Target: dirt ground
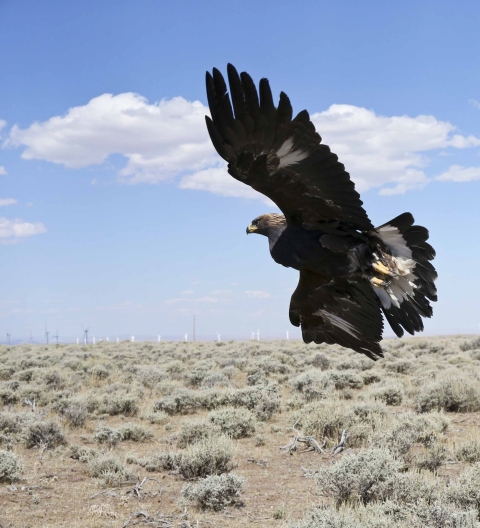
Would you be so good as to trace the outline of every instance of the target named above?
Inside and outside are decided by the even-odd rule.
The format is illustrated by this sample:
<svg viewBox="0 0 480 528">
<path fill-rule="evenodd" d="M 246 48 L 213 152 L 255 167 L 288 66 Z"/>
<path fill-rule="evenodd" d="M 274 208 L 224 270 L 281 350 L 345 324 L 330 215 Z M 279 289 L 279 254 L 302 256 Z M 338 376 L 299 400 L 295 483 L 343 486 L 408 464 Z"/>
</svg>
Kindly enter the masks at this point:
<svg viewBox="0 0 480 528">
<path fill-rule="evenodd" d="M 359 355 L 325 347 L 317 347 L 308 352 L 303 344 L 273 342 L 261 344 L 263 350 L 248 343 L 243 350 L 249 350 L 247 365 L 238 370 L 232 380 L 232 387 L 246 387 L 249 361 L 253 364 L 250 372 L 263 369 L 270 382 L 278 382 L 280 407 L 269 420 L 257 423 L 257 434 L 263 435 L 264 445 L 260 445 L 254 436 L 235 440 L 235 472 L 245 478 L 242 496 L 242 506 L 213 512 L 180 503 L 181 490 L 185 482 L 175 471 L 162 470 L 149 472 L 139 465 L 129 465 L 137 474 L 137 479 L 109 487 L 103 486 L 90 476 L 85 465 L 71 458 L 71 445 L 99 448 L 93 437 L 99 423 L 116 429 L 126 423 L 142 423 L 153 435 L 153 440 L 143 443 L 124 441 L 111 449 L 122 459 L 147 457 L 171 448 L 184 420 L 208 416 L 208 410 L 198 410 L 195 415 L 171 414 L 166 423 L 150 423 L 144 415 L 162 395 L 157 389 L 146 390 L 140 399 L 138 411 L 130 416 L 117 415 L 111 416 L 90 414 L 84 426 L 72 427 L 48 404 L 38 404 L 35 413 L 41 420 L 56 419 L 62 424 L 68 444 L 57 448 L 39 447 L 29 448 L 20 440 L 9 448 L 23 460 L 24 472 L 18 482 L 0 484 L 0 527 L 30 528 L 57 527 L 87 528 L 140 526 L 169 527 L 242 527 L 247 526 L 288 527 L 313 507 L 327 500 L 319 495 L 313 479 L 305 477 L 305 468 L 330 464 L 336 459 L 360 448 L 346 446 L 346 451 L 333 456 L 330 448 L 323 454 L 301 448 L 291 455 L 281 448 L 292 440 L 292 413 L 303 405 L 288 403 L 294 394 L 290 379 L 312 369 L 312 362 L 292 361 L 287 372 L 270 372 L 261 365 L 260 359 L 269 357 L 272 350 L 283 349 L 283 353 L 297 345 L 304 357 L 320 352 L 332 361 L 330 368 L 348 359 L 355 370 Z M 23 356 L 35 360 L 36 355 L 61 358 L 49 369 L 61 372 L 65 382 L 56 392 L 62 391 L 72 398 L 71 389 L 86 400 L 91 390 L 102 390 L 107 384 L 124 382 L 129 359 L 144 350 L 138 361 L 146 364 L 144 344 L 124 345 L 127 350 L 121 355 L 113 345 L 103 348 L 90 346 L 81 352 L 70 346 L 48 347 L 4 347 L 0 360 L 15 367 L 15 372 L 4 376 L 4 386 L 25 370 L 26 361 L 20 365 Z M 435 369 L 456 368 L 460 374 L 466 370 L 476 372 L 480 364 L 470 350 L 462 351 L 459 346 L 474 336 L 456 336 L 451 338 L 421 338 L 422 347 L 418 348 L 419 340 L 406 340 L 404 356 L 390 344 L 390 348 L 396 351 L 384 363 L 380 361 L 375 367 L 383 378 L 377 385 L 402 384 L 405 396 L 401 405 L 386 405 L 387 413 L 394 415 L 417 410 L 415 379 L 424 371 L 434 380 Z M 478 438 L 480 412 L 448 412 L 450 422 L 444 440 L 448 455 L 433 475 L 447 483 L 472 464 L 455 459 L 455 451 L 464 441 Z M 236 343 L 223 347 L 206 345 L 183 361 L 187 372 L 203 361 L 215 361 L 221 354 L 234 359 Z M 104 365 L 111 372 L 108 379 L 102 380 L 87 376 L 78 381 L 65 362 L 75 354 L 77 360 L 88 366 L 87 373 L 96 364 Z M 371 396 L 373 384 L 344 393 L 342 406 Z M 407 373 L 400 374 L 386 367 L 406 356 L 414 365 Z M 3 406 L 3 412 L 32 412 L 19 402 Z M 419 369 L 415 368 L 415 359 L 429 346 L 432 351 Z M 167 360 L 175 362 L 181 353 L 174 346 Z M 175 382 L 183 385 L 182 372 L 174 374 Z M 145 478 L 149 478 L 136 493 L 135 486 Z M 450 347 L 450 355 L 435 351 L 435 346 L 444 351 Z"/>
</svg>

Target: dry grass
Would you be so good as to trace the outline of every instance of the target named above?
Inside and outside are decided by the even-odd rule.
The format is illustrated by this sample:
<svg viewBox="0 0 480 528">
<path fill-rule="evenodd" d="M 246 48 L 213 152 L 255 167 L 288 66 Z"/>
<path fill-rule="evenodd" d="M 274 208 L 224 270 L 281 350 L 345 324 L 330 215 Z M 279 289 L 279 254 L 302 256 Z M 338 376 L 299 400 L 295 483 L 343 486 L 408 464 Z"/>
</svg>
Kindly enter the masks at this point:
<svg viewBox="0 0 480 528">
<path fill-rule="evenodd" d="M 479 528 L 480 442 L 475 433 L 480 421 L 480 339 L 469 336 L 386 340 L 386 358 L 375 363 L 339 346 L 308 346 L 296 341 L 205 343 L 104 343 L 86 346 L 65 345 L 0 347 L 0 518 L 0 526 L 89 528 L 137 526 L 205 526 L 240 527 L 253 525 L 286 527 L 451 526 Z M 291 455 L 279 448 L 291 442 L 293 425 L 305 435 L 313 435 L 326 452 L 304 451 L 304 443 Z M 348 434 L 344 450 L 332 455 L 345 428 Z"/>
</svg>

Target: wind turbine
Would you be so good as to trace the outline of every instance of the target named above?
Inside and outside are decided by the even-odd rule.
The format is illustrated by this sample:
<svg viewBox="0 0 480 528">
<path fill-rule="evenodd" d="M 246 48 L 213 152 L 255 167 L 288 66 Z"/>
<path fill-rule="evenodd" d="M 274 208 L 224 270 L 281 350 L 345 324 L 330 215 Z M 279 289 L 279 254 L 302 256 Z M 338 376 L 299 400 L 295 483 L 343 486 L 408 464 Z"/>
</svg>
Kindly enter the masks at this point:
<svg viewBox="0 0 480 528">
<path fill-rule="evenodd" d="M 45 333 L 46 343 L 48 346 L 49 342 L 49 333 L 47 329 L 47 325 L 45 323 Z"/>
<path fill-rule="evenodd" d="M 253 330 L 251 333 L 251 339 L 254 340 L 255 340 L 255 333 Z"/>
<path fill-rule="evenodd" d="M 259 341 L 260 331 L 258 328 L 257 333 L 257 341 Z"/>
<path fill-rule="evenodd" d="M 84 325 L 81 325 L 84 331 L 84 344 L 88 344 L 88 335 L 89 329 L 86 329 L 82 326 Z"/>
<path fill-rule="evenodd" d="M 217 333 L 217 342 L 220 342 L 221 340 L 221 334 Z"/>
<path fill-rule="evenodd" d="M 7 334 L 8 345 L 12 344 L 11 343 L 10 337 L 11 335 L 7 330 L 6 336 Z"/>
<path fill-rule="evenodd" d="M 286 331 L 286 340 L 289 340 L 289 331 Z"/>
<path fill-rule="evenodd" d="M 56 331 L 56 335 L 52 336 L 52 337 L 56 339 L 56 343 L 58 346 L 58 339 L 59 337 L 58 332 L 58 328 Z"/>
</svg>

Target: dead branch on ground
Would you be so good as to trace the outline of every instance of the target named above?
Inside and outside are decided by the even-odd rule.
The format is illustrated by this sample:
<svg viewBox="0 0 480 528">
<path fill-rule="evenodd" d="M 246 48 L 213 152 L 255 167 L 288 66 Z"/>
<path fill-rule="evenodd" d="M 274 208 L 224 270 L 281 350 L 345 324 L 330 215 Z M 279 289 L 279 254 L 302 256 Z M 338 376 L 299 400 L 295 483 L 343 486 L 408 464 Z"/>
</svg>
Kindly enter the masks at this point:
<svg viewBox="0 0 480 528">
<path fill-rule="evenodd" d="M 290 443 L 286 445 L 281 447 L 280 450 L 288 450 L 291 456 L 296 451 L 298 442 L 304 443 L 308 446 L 304 449 L 304 452 L 309 451 L 315 451 L 319 453 L 323 453 L 325 452 L 323 448 L 326 446 L 326 438 L 321 446 L 316 439 L 312 436 L 306 436 L 301 432 L 296 429 L 297 422 L 290 428 L 294 431 L 295 435 Z"/>
<path fill-rule="evenodd" d="M 349 435 L 346 428 L 342 432 L 341 438 L 339 442 L 332 450 L 332 454 L 335 455 L 343 451 L 345 447 L 345 443 L 349 437 Z"/>
</svg>

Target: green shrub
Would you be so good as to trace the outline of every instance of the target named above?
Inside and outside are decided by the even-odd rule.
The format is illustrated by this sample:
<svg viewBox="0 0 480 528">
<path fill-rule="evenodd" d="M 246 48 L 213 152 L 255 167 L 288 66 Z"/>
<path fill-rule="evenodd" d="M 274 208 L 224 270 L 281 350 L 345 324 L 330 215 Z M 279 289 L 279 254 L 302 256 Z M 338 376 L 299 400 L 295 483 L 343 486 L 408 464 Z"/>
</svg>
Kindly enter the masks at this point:
<svg viewBox="0 0 480 528">
<path fill-rule="evenodd" d="M 325 355 L 318 353 L 312 358 L 311 363 L 311 365 L 315 367 L 319 368 L 322 370 L 326 370 L 330 368 L 330 361 Z"/>
<path fill-rule="evenodd" d="M 247 409 L 237 408 L 227 408 L 217 411 L 212 411 L 208 416 L 207 420 L 220 428 L 222 432 L 235 439 L 249 437 L 255 433 L 256 429 L 256 420 L 254 414 Z"/>
<path fill-rule="evenodd" d="M 149 422 L 149 423 L 154 424 L 162 424 L 166 423 L 169 419 L 169 415 L 166 413 L 162 411 L 155 411 L 153 410 L 146 413 L 141 417 Z"/>
<path fill-rule="evenodd" d="M 202 479 L 196 484 L 186 484 L 182 489 L 181 493 L 184 499 L 190 502 L 194 502 L 196 506 L 202 509 L 209 509 L 215 511 L 219 511 L 229 506 L 241 505 L 241 496 L 242 486 L 245 480 L 244 478 L 233 473 L 226 475 L 213 475 Z"/>
<path fill-rule="evenodd" d="M 101 414 L 107 414 L 113 416 L 117 415 L 132 416 L 137 414 L 139 408 L 137 398 L 130 395 L 119 395 L 112 394 L 108 395 L 104 395 L 100 400 L 90 399 L 87 403 L 87 409 L 91 412 L 94 410 Z"/>
<path fill-rule="evenodd" d="M 42 422 L 35 422 L 27 426 L 25 434 L 25 440 L 28 448 L 37 447 L 45 447 L 50 449 L 68 443 L 61 427 L 57 422 L 51 421 L 44 421 Z"/>
<path fill-rule="evenodd" d="M 6 387 L 0 387 L 0 402 L 4 405 L 14 405 L 19 403 L 20 401 L 20 395 L 14 390 L 11 389 Z"/>
<path fill-rule="evenodd" d="M 475 412 L 480 410 L 480 384 L 479 382 L 463 378 L 447 378 L 428 385 L 419 393 L 417 398 L 418 408 L 420 412 L 427 412 L 433 410 L 444 410 L 448 412 Z"/>
<path fill-rule="evenodd" d="M 87 462 L 90 476 L 97 479 L 103 486 L 114 486 L 127 481 L 132 481 L 136 479 L 136 474 L 127 468 L 121 461 L 119 457 L 110 453 L 108 454 L 101 454 L 98 456 L 89 458 Z"/>
<path fill-rule="evenodd" d="M 153 438 L 153 434 L 141 425 L 130 423 L 121 426 L 119 430 L 120 434 L 122 435 L 124 440 L 128 440 L 141 443 L 149 441 Z"/>
<path fill-rule="evenodd" d="M 280 405 L 278 399 L 275 386 L 260 387 L 262 386 L 255 386 L 242 389 L 238 389 L 227 394 L 224 400 L 224 405 L 230 405 L 234 407 L 244 407 L 254 412 L 260 421 L 267 421 L 278 409 Z"/>
<path fill-rule="evenodd" d="M 396 475 L 402 467 L 402 463 L 395 459 L 387 449 L 367 449 L 354 454 L 346 454 L 333 465 L 319 468 L 314 474 L 320 495 L 334 498 L 338 505 L 353 500 L 358 500 L 362 503 L 366 503 L 383 498 L 387 494 Z"/>
<path fill-rule="evenodd" d="M 16 455 L 10 451 L 0 450 L 0 483 L 11 483 L 19 480 L 23 471 L 23 464 L 20 458 Z"/>
<path fill-rule="evenodd" d="M 155 368 L 145 367 L 138 371 L 137 375 L 140 381 L 144 386 L 148 388 L 153 389 L 156 385 L 167 377 L 166 373 Z"/>
<path fill-rule="evenodd" d="M 421 443 L 427 450 L 437 444 L 448 427 L 448 419 L 441 413 L 436 412 L 419 415 L 412 412 L 408 412 L 398 416 L 388 429 L 376 432 L 373 436 L 373 445 L 381 447 L 387 448 L 396 456 L 405 456 L 410 450 L 415 443 Z"/>
<path fill-rule="evenodd" d="M 198 420 L 194 421 L 186 421 L 181 424 L 181 429 L 177 436 L 177 446 L 180 448 L 184 448 L 202 439 L 221 434 L 220 426 L 205 420 Z"/>
<path fill-rule="evenodd" d="M 474 508 L 480 515 L 480 463 L 476 463 L 473 467 L 461 474 L 459 478 L 446 489 L 446 495 L 447 499 L 457 506 L 465 509 Z"/>
<path fill-rule="evenodd" d="M 70 458 L 84 463 L 88 462 L 92 458 L 98 457 L 101 453 L 97 450 L 85 446 L 71 445 L 70 448 Z"/>
<path fill-rule="evenodd" d="M 202 403 L 197 392 L 189 389 L 178 388 L 173 393 L 168 396 L 156 401 L 154 405 L 154 411 L 162 411 L 169 415 L 180 414 L 190 414 L 195 413 L 198 409 L 202 407 Z"/>
<path fill-rule="evenodd" d="M 123 441 L 124 438 L 122 433 L 117 430 L 107 426 L 98 427 L 93 436 L 95 441 L 101 444 L 106 444 L 111 447 L 115 446 L 119 443 Z"/>
<path fill-rule="evenodd" d="M 477 441 L 472 441 L 461 444 L 455 453 L 457 459 L 463 461 L 467 462 L 472 463 L 480 462 L 480 443 Z"/>
<path fill-rule="evenodd" d="M 446 458 L 447 452 L 445 446 L 441 443 L 437 442 L 427 448 L 426 453 L 415 458 L 414 462 L 417 467 L 421 469 L 426 469 L 435 473 L 439 467 L 443 464 Z"/>
<path fill-rule="evenodd" d="M 332 370 L 324 374 L 326 382 L 332 382 L 336 389 L 359 389 L 363 387 L 363 378 L 358 374 L 354 372 L 344 371 L 338 371 Z"/>
<path fill-rule="evenodd" d="M 73 404 L 66 407 L 62 410 L 61 414 L 66 420 L 68 425 L 75 428 L 79 428 L 84 426 L 86 422 L 88 415 L 88 411 L 86 407 L 82 404 Z"/>
<path fill-rule="evenodd" d="M 298 375 L 290 382 L 292 389 L 301 393 L 305 400 L 310 401 L 318 399 L 327 398 L 332 395 L 332 392 L 335 387 L 334 383 L 330 378 L 326 377 L 319 371 L 307 371 Z"/>
<path fill-rule="evenodd" d="M 259 434 L 255 436 L 254 442 L 257 447 L 263 446 L 266 444 L 266 440 L 264 435 L 263 434 Z"/>
<path fill-rule="evenodd" d="M 103 365 L 94 365 L 88 371 L 91 376 L 100 380 L 103 380 L 108 378 L 110 374 L 110 373 L 107 367 Z"/>
<path fill-rule="evenodd" d="M 478 337 L 468 342 L 465 342 L 459 346 L 462 351 L 467 351 L 471 350 L 478 349 L 480 348 L 480 337 Z"/>
<path fill-rule="evenodd" d="M 399 386 L 390 386 L 379 389 L 373 394 L 374 398 L 384 402 L 387 405 L 393 406 L 397 406 L 401 404 L 403 400 L 403 389 Z"/>
<path fill-rule="evenodd" d="M 235 451 L 233 441 L 227 436 L 222 435 L 220 436 L 211 436 L 203 439 L 192 445 L 185 451 L 178 455 L 175 465 L 182 477 L 188 480 L 205 477 L 211 475 L 218 475 L 230 472 L 234 467 L 232 461 Z"/>
</svg>

